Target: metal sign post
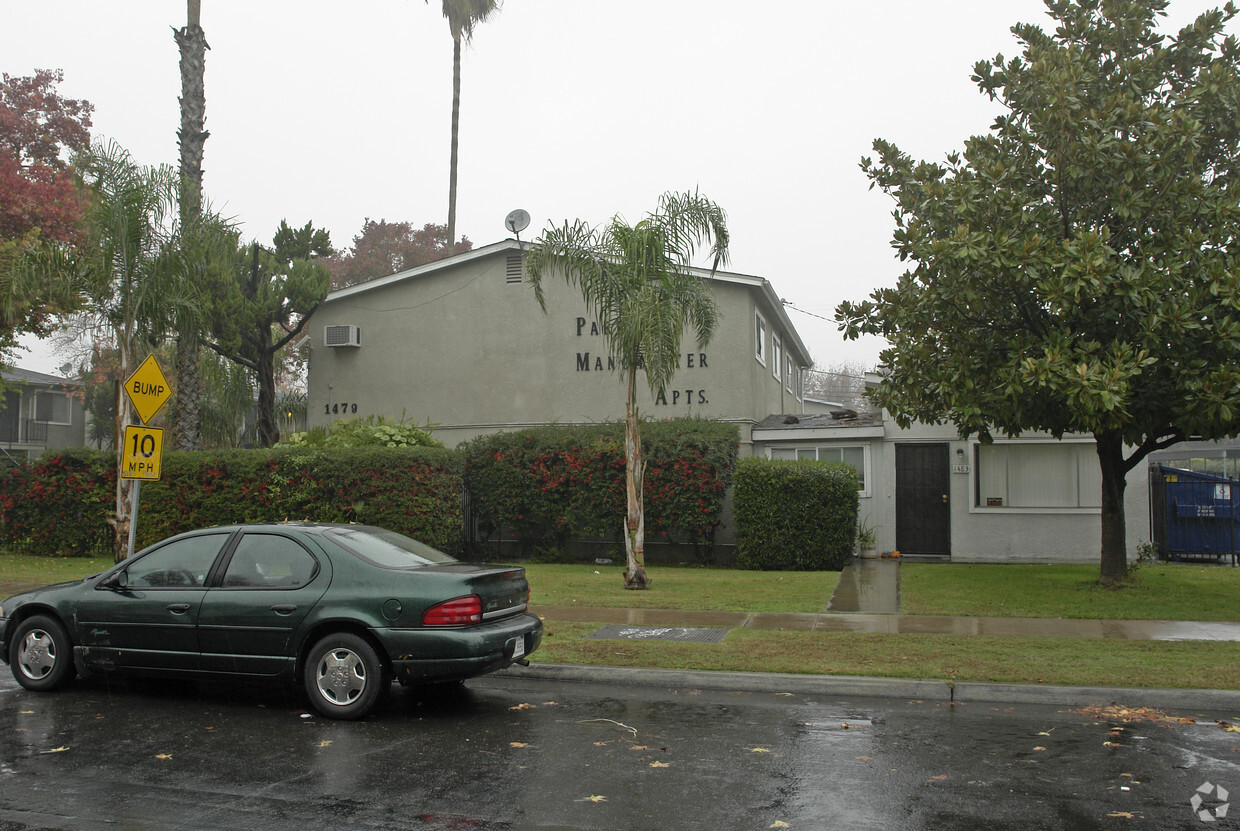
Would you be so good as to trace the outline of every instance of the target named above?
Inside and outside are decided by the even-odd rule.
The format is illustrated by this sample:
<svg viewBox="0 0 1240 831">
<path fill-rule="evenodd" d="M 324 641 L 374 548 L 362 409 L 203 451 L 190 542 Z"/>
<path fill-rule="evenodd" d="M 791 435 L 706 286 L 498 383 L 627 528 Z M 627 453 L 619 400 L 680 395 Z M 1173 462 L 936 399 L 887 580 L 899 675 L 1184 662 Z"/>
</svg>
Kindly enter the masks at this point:
<svg viewBox="0 0 1240 831">
<path fill-rule="evenodd" d="M 129 528 L 127 558 L 134 554 L 142 480 L 157 481 L 161 476 L 163 429 L 144 426 L 168 400 L 171 394 L 170 387 L 154 356 L 150 354 L 125 382 L 124 389 L 134 406 L 135 411 L 141 421 L 141 425 L 125 425 L 121 451 L 120 478 L 133 480 L 133 501 Z"/>
</svg>

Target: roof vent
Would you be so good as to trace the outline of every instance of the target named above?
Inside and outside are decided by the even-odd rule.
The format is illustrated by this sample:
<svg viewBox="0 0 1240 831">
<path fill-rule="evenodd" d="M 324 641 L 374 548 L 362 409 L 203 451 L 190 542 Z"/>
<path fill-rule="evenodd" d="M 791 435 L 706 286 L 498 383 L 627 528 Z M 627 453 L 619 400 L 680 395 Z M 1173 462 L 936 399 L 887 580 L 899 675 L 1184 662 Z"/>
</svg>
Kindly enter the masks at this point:
<svg viewBox="0 0 1240 831">
<path fill-rule="evenodd" d="M 520 253 L 510 253 L 507 255 L 506 268 L 506 283 L 521 283 L 523 279 L 523 255 Z"/>
<path fill-rule="evenodd" d="M 324 345 L 328 347 L 360 347 L 360 327 L 353 325 L 329 325 L 324 327 Z"/>
</svg>

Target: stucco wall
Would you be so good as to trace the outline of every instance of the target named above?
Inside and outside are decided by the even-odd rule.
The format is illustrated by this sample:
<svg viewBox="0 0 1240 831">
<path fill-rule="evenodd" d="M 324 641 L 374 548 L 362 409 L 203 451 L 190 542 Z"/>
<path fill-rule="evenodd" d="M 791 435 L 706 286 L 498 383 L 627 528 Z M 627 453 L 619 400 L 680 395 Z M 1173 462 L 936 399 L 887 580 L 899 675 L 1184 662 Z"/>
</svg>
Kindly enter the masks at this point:
<svg viewBox="0 0 1240 831">
<path fill-rule="evenodd" d="M 311 337 L 308 389 L 310 426 L 322 425 L 336 419 L 374 414 L 437 424 L 435 436 L 451 446 L 480 434 L 541 424 L 610 422 L 623 418 L 625 391 L 620 373 L 610 369 L 604 341 L 588 315 L 579 293 L 556 278 L 546 282 L 546 314 L 540 307 L 528 282 L 507 282 L 509 248 L 499 247 L 491 252 L 457 258 L 369 288 L 332 294 L 308 323 Z M 755 361 L 752 328 L 755 305 L 766 302 L 751 278 L 709 281 L 722 315 L 715 337 L 705 349 L 698 349 L 690 332 L 682 339 L 682 365 L 663 396 L 653 396 L 639 373 L 639 408 L 644 416 L 658 418 L 693 416 L 739 422 L 745 448 L 751 423 L 788 407 L 791 395 L 769 369 Z M 323 337 L 325 325 L 360 326 L 361 347 L 325 347 Z M 768 309 L 767 320 L 778 328 L 778 315 Z M 807 361 L 797 354 L 798 367 Z"/>
<path fill-rule="evenodd" d="M 951 523 L 951 558 L 953 562 L 1100 562 L 1101 513 L 1099 509 L 1044 510 L 978 507 L 975 503 L 974 441 L 960 441 L 953 426 L 914 425 L 903 431 L 888 419 L 886 437 L 871 446 L 875 480 L 871 498 L 861 499 L 860 516 L 879 526 L 878 543 L 880 551 L 896 548 L 896 485 L 895 446 L 901 443 L 948 442 L 950 461 L 968 465 L 968 473 L 952 473 L 948 481 Z M 1143 466 L 1129 473 L 1125 499 L 1127 551 L 1134 558 L 1139 543 L 1150 540 L 1148 487 Z M 964 451 L 963 457 L 957 456 L 957 448 Z"/>
</svg>

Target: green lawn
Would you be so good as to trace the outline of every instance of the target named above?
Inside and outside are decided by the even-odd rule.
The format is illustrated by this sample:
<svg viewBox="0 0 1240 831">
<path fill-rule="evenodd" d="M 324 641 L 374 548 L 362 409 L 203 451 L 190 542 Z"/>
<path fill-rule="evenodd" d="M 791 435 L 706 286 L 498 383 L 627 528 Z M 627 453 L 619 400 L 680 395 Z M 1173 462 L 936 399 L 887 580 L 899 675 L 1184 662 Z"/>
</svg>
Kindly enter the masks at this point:
<svg viewBox="0 0 1240 831">
<path fill-rule="evenodd" d="M 839 579 L 839 572 L 764 572 L 709 568 L 651 566 L 648 570 L 652 580 L 651 589 L 644 591 L 628 591 L 623 588 L 623 567 L 614 565 L 592 565 L 530 564 L 525 566 L 531 586 L 531 603 L 539 605 L 767 612 L 823 612 Z"/>
<path fill-rule="evenodd" d="M 0 582 L 16 582 L 42 585 L 76 579 L 102 571 L 115 563 L 110 557 L 91 558 L 77 557 L 37 557 L 0 551 Z"/>
<path fill-rule="evenodd" d="M 547 621 L 542 646 L 531 658 L 536 662 L 615 666 L 838 675 L 1117 687 L 1150 687 L 1240 689 L 1240 643 L 1143 641 L 903 634 L 899 635 L 735 629 L 719 644 L 588 638 L 603 623 Z"/>
<path fill-rule="evenodd" d="M 1240 570 L 1218 565 L 1176 564 L 1145 565 L 1138 570 L 1136 581 L 1118 589 L 1098 585 L 1098 565 L 949 564 L 901 563 L 901 607 L 905 614 L 1016 617 L 1240 621 Z"/>
</svg>

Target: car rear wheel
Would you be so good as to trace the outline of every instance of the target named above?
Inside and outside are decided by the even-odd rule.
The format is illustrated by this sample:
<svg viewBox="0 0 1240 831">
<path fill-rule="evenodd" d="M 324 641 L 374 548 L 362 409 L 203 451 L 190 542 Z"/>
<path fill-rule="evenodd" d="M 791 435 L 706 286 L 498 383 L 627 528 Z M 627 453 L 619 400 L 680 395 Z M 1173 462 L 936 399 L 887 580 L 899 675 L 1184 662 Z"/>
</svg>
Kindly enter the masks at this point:
<svg viewBox="0 0 1240 831">
<path fill-rule="evenodd" d="M 313 707 L 325 716 L 348 720 L 362 718 L 371 710 L 390 683 L 379 657 L 374 648 L 363 638 L 349 633 L 336 633 L 320 639 L 310 651 L 304 674 L 305 687 Z"/>
<path fill-rule="evenodd" d="M 72 680 L 76 673 L 74 665 L 72 643 L 66 631 L 59 621 L 49 616 L 39 615 L 20 622 L 11 641 L 10 664 L 14 675 L 19 684 L 27 689 L 35 691 L 50 691 L 60 688 Z"/>
</svg>

